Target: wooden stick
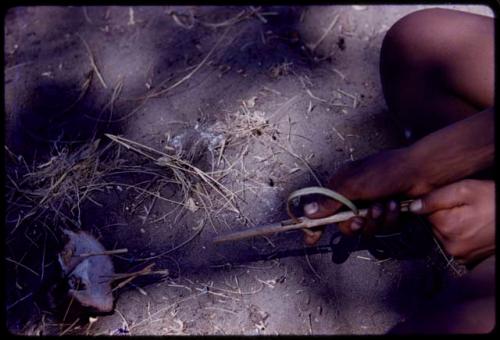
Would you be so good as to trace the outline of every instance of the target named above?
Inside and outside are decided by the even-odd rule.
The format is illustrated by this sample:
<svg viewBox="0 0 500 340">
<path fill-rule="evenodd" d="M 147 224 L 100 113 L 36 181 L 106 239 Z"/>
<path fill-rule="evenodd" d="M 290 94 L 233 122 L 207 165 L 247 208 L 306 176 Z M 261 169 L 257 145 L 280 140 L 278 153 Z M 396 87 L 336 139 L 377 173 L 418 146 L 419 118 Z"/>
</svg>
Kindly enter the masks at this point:
<svg viewBox="0 0 500 340">
<path fill-rule="evenodd" d="M 303 217 L 298 218 L 299 223 L 294 223 L 293 220 L 287 220 L 276 223 L 240 231 L 220 236 L 214 239 L 213 242 L 217 244 L 230 241 L 235 241 L 253 237 L 274 234 L 287 231 L 301 229 L 309 229 L 314 227 L 332 224 L 345 221 L 357 215 L 350 211 L 345 211 L 324 218 L 314 219 Z M 358 216 L 364 217 L 368 214 L 368 209 L 360 209 Z M 408 201 L 404 201 L 405 204 L 401 204 L 401 211 L 404 212 L 408 211 Z"/>
<path fill-rule="evenodd" d="M 126 253 L 128 252 L 128 250 L 127 248 L 124 248 L 120 249 L 105 251 L 98 253 L 85 253 L 77 255 L 74 256 L 81 257 L 100 256 L 105 255 L 110 255 Z"/>
</svg>

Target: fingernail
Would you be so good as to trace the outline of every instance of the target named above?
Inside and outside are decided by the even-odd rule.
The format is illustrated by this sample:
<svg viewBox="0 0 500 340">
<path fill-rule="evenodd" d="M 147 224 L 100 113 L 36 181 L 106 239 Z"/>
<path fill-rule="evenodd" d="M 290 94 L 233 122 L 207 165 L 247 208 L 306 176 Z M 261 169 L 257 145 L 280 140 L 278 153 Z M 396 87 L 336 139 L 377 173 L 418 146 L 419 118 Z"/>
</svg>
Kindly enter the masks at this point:
<svg viewBox="0 0 500 340">
<path fill-rule="evenodd" d="M 376 206 L 372 208 L 372 217 L 375 219 L 379 218 L 382 214 L 382 209 L 378 206 Z"/>
<path fill-rule="evenodd" d="M 389 204 L 389 210 L 394 211 L 395 211 L 397 207 L 397 203 L 394 201 L 390 201 Z"/>
<path fill-rule="evenodd" d="M 356 220 L 355 220 L 353 221 L 352 221 L 350 226 L 352 231 L 356 232 L 357 231 L 361 230 L 362 228 L 362 223 L 360 221 Z"/>
<path fill-rule="evenodd" d="M 409 140 L 409 138 L 410 140 L 412 136 L 412 132 L 411 129 L 407 128 L 405 128 L 404 131 L 405 138 Z"/>
<path fill-rule="evenodd" d="M 317 202 L 311 202 L 313 203 L 309 203 L 304 206 L 304 211 L 307 215 L 311 215 L 317 213 L 319 209 L 319 206 Z"/>
<path fill-rule="evenodd" d="M 422 208 L 422 200 L 420 199 L 416 199 L 418 200 L 415 200 L 410 204 L 409 209 L 412 212 L 417 212 L 421 210 Z"/>
</svg>

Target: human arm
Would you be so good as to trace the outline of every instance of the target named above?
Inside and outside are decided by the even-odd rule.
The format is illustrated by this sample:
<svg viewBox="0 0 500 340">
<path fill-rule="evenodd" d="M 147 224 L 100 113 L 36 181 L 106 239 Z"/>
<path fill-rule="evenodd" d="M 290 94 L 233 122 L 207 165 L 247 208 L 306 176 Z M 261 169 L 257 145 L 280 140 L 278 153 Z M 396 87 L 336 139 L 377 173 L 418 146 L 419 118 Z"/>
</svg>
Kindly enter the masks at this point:
<svg viewBox="0 0 500 340">
<path fill-rule="evenodd" d="M 428 193 L 434 189 L 471 175 L 494 164 L 494 108 L 490 108 L 463 120 L 457 122 L 424 137 L 415 143 L 407 147 L 382 152 L 348 164 L 337 171 L 330 181 L 328 186 L 352 200 L 360 200 L 377 202 L 399 194 L 411 197 L 417 197 Z M 340 230 L 346 234 L 351 234 L 361 229 L 368 224 L 367 230 L 371 231 L 386 220 L 395 220 L 395 214 L 389 214 L 390 210 L 376 202 L 371 208 L 367 218 L 355 217 L 348 221 L 339 224 Z M 304 207 L 305 215 L 311 218 L 318 218 L 330 215 L 339 210 L 342 204 L 331 200 L 310 203 Z M 305 234 L 305 242 L 310 245 L 316 243 L 321 235 L 321 230 L 309 231 Z M 383 211 L 375 218 L 377 210 Z"/>
</svg>

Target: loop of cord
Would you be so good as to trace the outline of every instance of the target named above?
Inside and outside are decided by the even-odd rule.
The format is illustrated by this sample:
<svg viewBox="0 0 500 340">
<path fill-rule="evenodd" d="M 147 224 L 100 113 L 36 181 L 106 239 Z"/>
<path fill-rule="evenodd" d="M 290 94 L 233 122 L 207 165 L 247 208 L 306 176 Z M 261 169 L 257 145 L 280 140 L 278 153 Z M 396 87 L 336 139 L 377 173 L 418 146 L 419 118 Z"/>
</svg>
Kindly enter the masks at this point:
<svg viewBox="0 0 500 340">
<path fill-rule="evenodd" d="M 359 212 L 358 209 L 353 202 L 348 199 L 344 196 L 333 190 L 322 187 L 307 187 L 295 191 L 291 193 L 288 197 L 286 206 L 287 212 L 290 218 L 296 223 L 298 223 L 298 219 L 292 212 L 290 206 L 291 201 L 296 198 L 303 196 L 314 194 L 318 194 L 326 196 L 339 202 L 346 206 L 357 216 Z"/>
</svg>

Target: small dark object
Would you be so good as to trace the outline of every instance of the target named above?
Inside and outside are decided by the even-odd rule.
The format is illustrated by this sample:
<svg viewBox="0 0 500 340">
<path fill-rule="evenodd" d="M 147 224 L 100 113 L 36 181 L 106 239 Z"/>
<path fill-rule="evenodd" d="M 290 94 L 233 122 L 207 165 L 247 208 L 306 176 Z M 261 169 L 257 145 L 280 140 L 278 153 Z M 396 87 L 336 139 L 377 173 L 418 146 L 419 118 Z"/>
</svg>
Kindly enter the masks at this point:
<svg viewBox="0 0 500 340">
<path fill-rule="evenodd" d="M 345 39 L 342 37 L 340 37 L 337 42 L 337 46 L 338 46 L 340 50 L 344 51 L 346 48 Z"/>
<path fill-rule="evenodd" d="M 268 183 L 270 187 L 274 187 L 275 184 L 272 178 L 269 178 Z"/>
</svg>

